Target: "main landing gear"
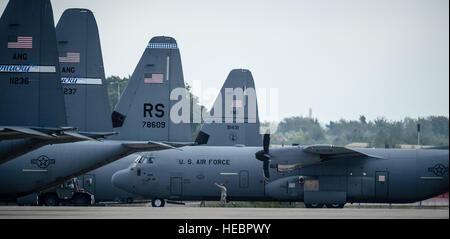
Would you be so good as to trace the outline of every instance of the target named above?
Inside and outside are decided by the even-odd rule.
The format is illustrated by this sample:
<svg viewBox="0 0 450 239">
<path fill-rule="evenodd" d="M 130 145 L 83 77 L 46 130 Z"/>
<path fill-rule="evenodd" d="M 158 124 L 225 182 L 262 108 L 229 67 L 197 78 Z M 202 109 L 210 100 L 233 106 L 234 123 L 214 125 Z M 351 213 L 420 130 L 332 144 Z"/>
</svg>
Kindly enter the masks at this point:
<svg viewBox="0 0 450 239">
<path fill-rule="evenodd" d="M 310 204 L 305 204 L 305 207 L 308 208 L 323 208 L 324 206 L 324 205 L 328 208 L 344 208 L 344 205 L 346 204 L 335 203 L 337 204 L 322 204 L 316 203 L 312 203 Z"/>
<path fill-rule="evenodd" d="M 164 207 L 165 203 L 165 200 L 163 199 L 158 198 L 154 198 L 152 201 L 152 207 Z"/>
</svg>

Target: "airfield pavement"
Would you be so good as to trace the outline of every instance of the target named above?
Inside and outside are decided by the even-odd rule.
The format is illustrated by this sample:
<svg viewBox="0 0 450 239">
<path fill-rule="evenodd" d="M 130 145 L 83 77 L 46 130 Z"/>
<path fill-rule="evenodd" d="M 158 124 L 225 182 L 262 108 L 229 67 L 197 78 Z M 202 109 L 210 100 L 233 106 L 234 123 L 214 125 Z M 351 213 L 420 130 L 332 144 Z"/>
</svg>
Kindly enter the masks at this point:
<svg viewBox="0 0 450 239">
<path fill-rule="evenodd" d="M 0 206 L 0 219 L 449 219 L 449 208 L 439 209 L 404 209 L 372 208 L 317 209 L 297 208 L 223 208 L 205 207 L 167 206 L 163 208 L 155 208 L 147 206 L 132 207 L 114 206 L 90 207 L 46 207 L 16 206 Z"/>
</svg>

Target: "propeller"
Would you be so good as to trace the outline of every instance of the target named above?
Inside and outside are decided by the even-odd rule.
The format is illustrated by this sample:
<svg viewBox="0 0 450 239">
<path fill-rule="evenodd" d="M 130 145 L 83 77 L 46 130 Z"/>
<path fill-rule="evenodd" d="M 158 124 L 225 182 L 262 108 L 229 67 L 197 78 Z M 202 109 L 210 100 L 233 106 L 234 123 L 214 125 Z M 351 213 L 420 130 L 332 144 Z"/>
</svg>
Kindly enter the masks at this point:
<svg viewBox="0 0 450 239">
<path fill-rule="evenodd" d="M 270 134 L 264 134 L 263 139 L 263 150 L 261 150 L 255 153 L 255 157 L 259 160 L 263 162 L 264 177 L 267 179 L 270 178 L 269 168 L 270 162 L 270 157 L 271 157 L 269 153 L 270 138 Z"/>
</svg>

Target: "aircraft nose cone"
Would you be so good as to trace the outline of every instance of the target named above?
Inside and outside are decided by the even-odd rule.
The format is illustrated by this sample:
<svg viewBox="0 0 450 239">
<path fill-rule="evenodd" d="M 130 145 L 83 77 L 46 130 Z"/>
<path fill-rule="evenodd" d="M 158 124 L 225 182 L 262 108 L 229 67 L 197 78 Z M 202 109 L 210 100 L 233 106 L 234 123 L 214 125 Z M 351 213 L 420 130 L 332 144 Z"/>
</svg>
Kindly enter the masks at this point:
<svg viewBox="0 0 450 239">
<path fill-rule="evenodd" d="M 127 179 L 129 175 L 128 172 L 129 170 L 127 169 L 123 169 L 125 170 L 116 171 L 118 172 L 114 173 L 111 179 L 112 180 L 112 184 L 116 187 L 122 189 L 126 191 L 129 191 L 131 180 Z"/>
</svg>

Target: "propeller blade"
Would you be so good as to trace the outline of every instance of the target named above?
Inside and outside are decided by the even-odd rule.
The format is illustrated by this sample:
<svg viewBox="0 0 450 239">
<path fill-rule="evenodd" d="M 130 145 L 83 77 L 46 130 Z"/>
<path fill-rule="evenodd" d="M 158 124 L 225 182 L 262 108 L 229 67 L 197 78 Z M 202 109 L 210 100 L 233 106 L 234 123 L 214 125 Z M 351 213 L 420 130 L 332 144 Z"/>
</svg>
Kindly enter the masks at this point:
<svg viewBox="0 0 450 239">
<path fill-rule="evenodd" d="M 269 167 L 270 162 L 269 160 L 265 160 L 264 162 L 263 160 L 263 164 L 264 174 L 265 178 L 270 178 Z"/>
<path fill-rule="evenodd" d="M 264 134 L 263 141 L 263 148 L 265 153 L 268 154 L 269 152 L 270 138 L 270 134 Z"/>
</svg>

